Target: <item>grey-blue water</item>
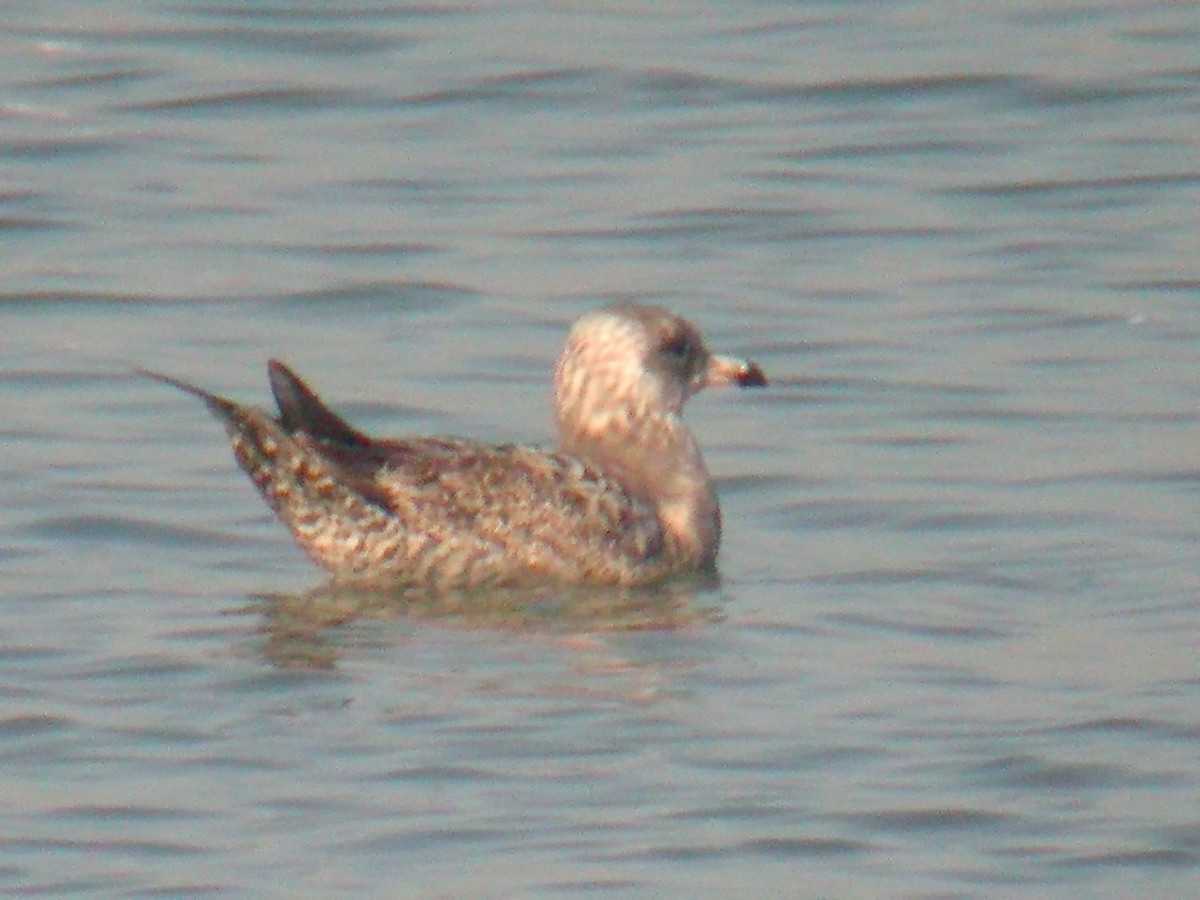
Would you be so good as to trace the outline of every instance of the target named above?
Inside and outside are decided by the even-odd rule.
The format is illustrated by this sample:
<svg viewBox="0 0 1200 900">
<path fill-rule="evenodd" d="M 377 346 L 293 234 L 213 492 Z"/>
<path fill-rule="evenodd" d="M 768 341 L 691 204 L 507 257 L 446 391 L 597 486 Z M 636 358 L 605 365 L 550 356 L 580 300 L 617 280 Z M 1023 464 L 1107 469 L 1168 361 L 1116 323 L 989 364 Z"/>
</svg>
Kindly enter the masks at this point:
<svg viewBox="0 0 1200 900">
<path fill-rule="evenodd" d="M 1200 8 L 1180 2 L 470 4 L 50 2 L 0 7 L 0 890 L 38 895 L 516 897 L 1184 897 L 1200 889 Z M 132 374 L 142 364 L 265 403 L 265 359 L 284 357 L 356 423 L 381 433 L 442 432 L 531 441 L 549 439 L 548 374 L 567 324 L 581 311 L 618 298 L 663 302 L 695 319 L 715 347 L 758 360 L 775 379 L 768 392 L 703 394 L 688 411 L 724 498 L 722 581 L 655 612 L 593 604 L 582 610 L 306 608 L 299 596 L 322 582 L 234 465 L 220 428 L 195 401 Z"/>
</svg>

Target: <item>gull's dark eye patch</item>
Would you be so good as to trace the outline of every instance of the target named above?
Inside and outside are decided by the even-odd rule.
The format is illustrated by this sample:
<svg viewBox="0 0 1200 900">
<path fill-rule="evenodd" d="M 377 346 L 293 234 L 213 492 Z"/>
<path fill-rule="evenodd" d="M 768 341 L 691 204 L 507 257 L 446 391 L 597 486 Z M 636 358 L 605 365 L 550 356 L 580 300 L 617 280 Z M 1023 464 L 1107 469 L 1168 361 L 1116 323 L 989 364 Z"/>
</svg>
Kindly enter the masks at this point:
<svg viewBox="0 0 1200 900">
<path fill-rule="evenodd" d="M 675 332 L 667 335 L 659 346 L 660 352 L 667 356 L 680 359 L 686 358 L 691 352 L 691 344 L 685 332 Z"/>
</svg>

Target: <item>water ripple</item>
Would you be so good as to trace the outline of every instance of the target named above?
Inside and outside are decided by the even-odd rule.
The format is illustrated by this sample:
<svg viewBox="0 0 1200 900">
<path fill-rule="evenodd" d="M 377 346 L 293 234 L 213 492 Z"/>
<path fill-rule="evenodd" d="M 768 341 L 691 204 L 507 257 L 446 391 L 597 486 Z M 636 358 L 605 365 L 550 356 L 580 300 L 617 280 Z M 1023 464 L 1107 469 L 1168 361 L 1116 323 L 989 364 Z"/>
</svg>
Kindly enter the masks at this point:
<svg viewBox="0 0 1200 900">
<path fill-rule="evenodd" d="M 648 5 L 218 3 L 9 5 L 0 88 L 6 190 L 0 193 L 1 526 L 0 753 L 4 771 L 0 891 L 27 893 L 480 896 L 1190 896 L 1200 864 L 1196 566 L 1198 288 L 1195 225 L 1198 18 L 1191 4 L 715 4 L 692 16 Z M 621 298 L 666 303 L 697 319 L 715 347 L 756 358 L 773 379 L 753 400 L 708 392 L 687 409 L 724 502 L 721 577 L 672 595 L 380 597 L 324 589 L 238 473 L 215 423 L 129 374 L 139 364 L 264 400 L 263 360 L 292 359 L 366 424 L 523 440 L 548 436 L 547 381 L 564 327 L 582 310 Z"/>
</svg>

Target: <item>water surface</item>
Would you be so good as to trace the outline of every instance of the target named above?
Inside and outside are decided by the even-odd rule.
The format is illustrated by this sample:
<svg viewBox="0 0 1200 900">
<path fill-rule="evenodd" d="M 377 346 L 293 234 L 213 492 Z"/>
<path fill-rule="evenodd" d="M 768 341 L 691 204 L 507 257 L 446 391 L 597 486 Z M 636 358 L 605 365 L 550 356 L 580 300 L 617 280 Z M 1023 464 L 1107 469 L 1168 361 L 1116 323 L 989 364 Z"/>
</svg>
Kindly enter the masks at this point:
<svg viewBox="0 0 1200 900">
<path fill-rule="evenodd" d="M 19 893 L 479 896 L 1186 896 L 1200 888 L 1200 692 L 1197 546 L 1200 156 L 1200 14 L 1188 4 L 712 3 L 631 7 L 63 4 L 0 12 L 0 336 L 0 635 L 0 887 Z M 286 358 L 356 423 L 378 431 L 467 433 L 502 440 L 548 440 L 549 371 L 567 325 L 581 311 L 618 298 L 666 303 L 698 321 L 714 347 L 758 360 L 774 378 L 770 392 L 705 394 L 688 411 L 723 493 L 722 582 L 653 604 L 521 609 L 469 604 L 451 614 L 296 604 L 321 579 L 257 500 L 201 406 L 132 374 L 134 364 L 172 372 L 242 398 L 266 400 L 265 359 Z"/>
</svg>

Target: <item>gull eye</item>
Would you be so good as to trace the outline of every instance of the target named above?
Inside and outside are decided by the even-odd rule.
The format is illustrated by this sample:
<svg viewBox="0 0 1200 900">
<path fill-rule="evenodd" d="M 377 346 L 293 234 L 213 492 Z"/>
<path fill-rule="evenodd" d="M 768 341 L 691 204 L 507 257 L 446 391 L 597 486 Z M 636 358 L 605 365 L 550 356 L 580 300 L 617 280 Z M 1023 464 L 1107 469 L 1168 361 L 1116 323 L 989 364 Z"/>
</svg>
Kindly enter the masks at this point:
<svg viewBox="0 0 1200 900">
<path fill-rule="evenodd" d="M 680 360 L 686 359 L 691 353 L 691 344 L 686 334 L 676 333 L 667 336 L 658 349 L 662 354 L 673 359 Z"/>
</svg>

